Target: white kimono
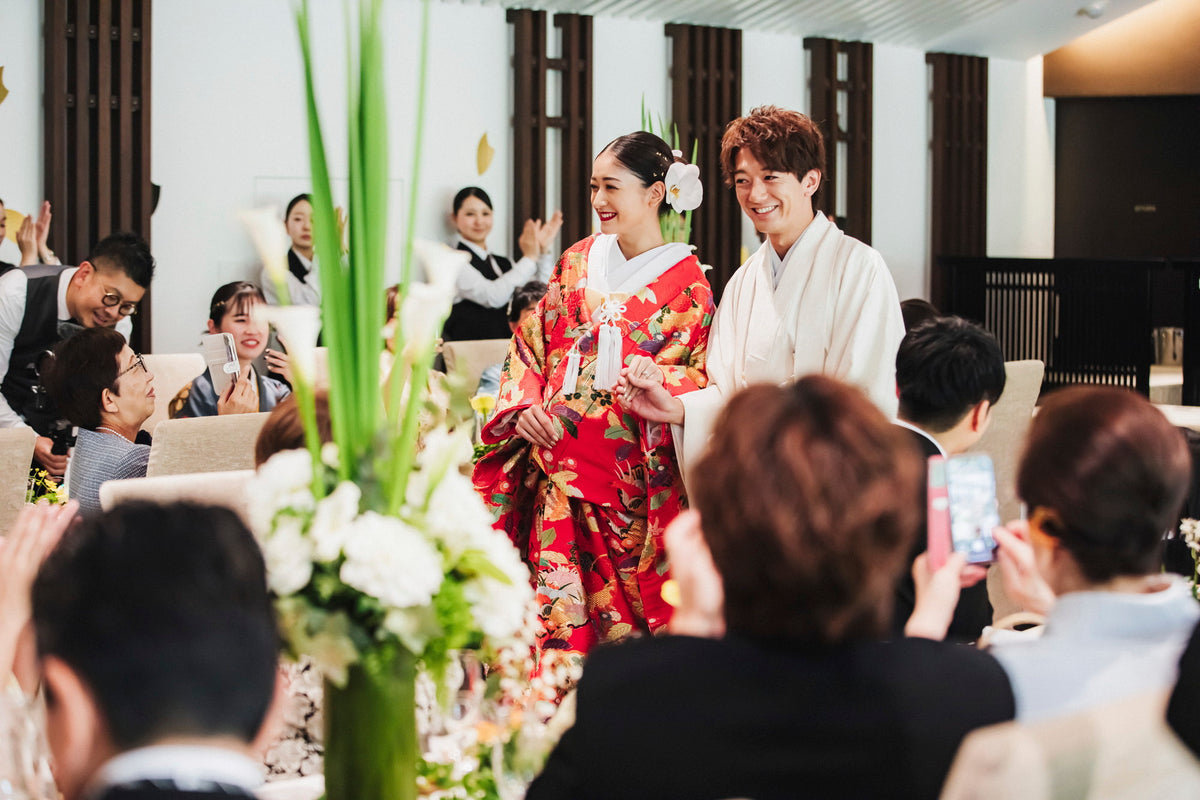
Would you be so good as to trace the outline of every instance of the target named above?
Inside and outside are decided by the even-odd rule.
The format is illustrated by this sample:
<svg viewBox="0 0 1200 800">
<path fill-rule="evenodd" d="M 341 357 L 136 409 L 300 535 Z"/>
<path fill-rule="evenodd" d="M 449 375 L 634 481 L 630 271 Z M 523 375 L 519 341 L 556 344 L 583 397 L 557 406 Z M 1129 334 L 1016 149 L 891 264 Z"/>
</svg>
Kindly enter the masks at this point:
<svg viewBox="0 0 1200 800">
<path fill-rule="evenodd" d="M 905 332 L 894 282 L 879 252 L 847 235 L 819 211 L 787 256 L 776 288 L 769 240 L 744 263 L 727 284 L 712 325 L 707 356 L 708 388 L 679 396 L 685 407 L 684 429 L 674 428 L 676 451 L 685 478 L 705 446 L 717 413 L 732 394 L 752 383 L 783 384 L 812 373 L 823 373 L 861 387 L 890 420 L 897 414 L 895 356 Z"/>
</svg>

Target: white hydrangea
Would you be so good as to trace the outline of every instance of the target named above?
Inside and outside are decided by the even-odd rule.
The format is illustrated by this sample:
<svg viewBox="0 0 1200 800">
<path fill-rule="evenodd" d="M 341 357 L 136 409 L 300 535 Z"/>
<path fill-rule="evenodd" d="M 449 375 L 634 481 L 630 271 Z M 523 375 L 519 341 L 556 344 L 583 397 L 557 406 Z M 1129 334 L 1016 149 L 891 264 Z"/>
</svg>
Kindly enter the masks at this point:
<svg viewBox="0 0 1200 800">
<path fill-rule="evenodd" d="M 357 518 L 350 527 L 343 549 L 346 559 L 340 570 L 340 578 L 345 584 L 377 599 L 388 608 L 406 608 L 429 603 L 443 580 L 442 560 L 436 549 L 415 529 L 396 518 L 368 511 Z"/>
<path fill-rule="evenodd" d="M 496 642 L 516 638 L 524 623 L 533 595 L 528 569 L 523 563 L 517 550 L 503 533 L 488 528 L 486 535 L 476 536 L 472 548 L 481 551 L 490 563 L 508 577 L 507 583 L 485 576 L 478 576 L 463 585 L 464 594 L 471 607 L 472 615 L 481 630 Z"/>
<path fill-rule="evenodd" d="M 358 515 L 361 491 L 357 485 L 349 481 L 344 481 L 337 486 L 332 493 L 318 502 L 311 529 L 311 534 L 315 544 L 315 556 L 319 561 L 332 562 L 340 556 L 353 522 Z"/>
<path fill-rule="evenodd" d="M 312 464 L 310 455 L 304 450 L 290 450 L 277 453 L 259 468 L 249 484 L 248 495 L 252 500 L 248 510 L 249 521 L 253 530 L 261 535 L 269 531 L 276 513 L 281 509 L 289 508 L 301 511 L 309 510 L 314 506 L 311 492 Z"/>
<path fill-rule="evenodd" d="M 305 535 L 300 519 L 286 516 L 280 518 L 272 531 L 261 540 L 265 563 L 267 568 L 269 588 L 280 597 L 300 591 L 311 580 L 313 547 L 311 540 Z"/>
<path fill-rule="evenodd" d="M 425 517 L 425 523 L 431 534 L 437 536 L 453 560 L 467 549 L 481 549 L 493 538 L 492 517 L 469 479 L 454 470 L 445 475 L 434 490 Z"/>
</svg>

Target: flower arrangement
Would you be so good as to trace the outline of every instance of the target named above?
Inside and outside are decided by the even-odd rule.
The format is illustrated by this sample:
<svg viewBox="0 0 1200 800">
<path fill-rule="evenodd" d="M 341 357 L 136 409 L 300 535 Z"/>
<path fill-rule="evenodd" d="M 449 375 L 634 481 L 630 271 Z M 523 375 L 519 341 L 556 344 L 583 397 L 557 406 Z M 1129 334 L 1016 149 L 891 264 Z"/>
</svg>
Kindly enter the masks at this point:
<svg viewBox="0 0 1200 800">
<path fill-rule="evenodd" d="M 1200 520 L 1192 518 L 1182 518 L 1179 525 L 1179 533 L 1188 547 L 1193 561 L 1193 573 L 1191 579 L 1193 597 L 1200 599 Z"/>
<path fill-rule="evenodd" d="M 40 468 L 33 470 L 28 481 L 25 502 L 30 503 L 44 501 L 51 504 L 60 505 L 66 504 L 69 499 L 66 488 L 60 484 L 44 469 Z"/>
<path fill-rule="evenodd" d="M 665 178 L 667 193 L 666 199 L 672 210 L 660 217 L 660 226 L 664 240 L 670 242 L 691 243 L 691 213 L 700 206 L 703 199 L 703 188 L 700 178 L 700 169 L 695 163 L 698 150 L 698 141 L 693 141 L 690 163 L 675 162 L 668 168 Z M 643 95 L 641 111 L 642 129 L 660 137 L 673 148 L 672 153 L 678 160 L 683 154 L 679 147 L 678 126 L 665 124 L 660 115 L 656 131 L 652 113 L 648 112 Z"/>
<path fill-rule="evenodd" d="M 309 133 L 315 249 L 321 262 L 322 308 L 287 306 L 265 310 L 289 348 L 298 407 L 308 448 L 277 454 L 263 465 L 253 483 L 251 524 L 262 545 L 288 652 L 309 657 L 325 677 L 324 733 L 326 796 L 332 800 L 416 797 L 418 756 L 415 690 L 418 668 L 428 671 L 438 686 L 461 649 L 500 650 L 518 644 L 532 598 L 527 569 L 459 468 L 473 457 L 467 422 L 472 414 L 464 393 L 451 387 L 448 399 L 432 400 L 430 369 L 439 332 L 453 302 L 455 279 L 467 256 L 441 245 L 414 242 L 428 41 L 428 0 L 422 6 L 415 150 L 410 178 L 413 195 L 396 304 L 395 360 L 385 381 L 380 366 L 384 324 L 388 170 L 381 0 L 356 0 L 357 46 L 350 55 L 349 202 L 345 219 L 335 209 L 315 90 L 307 0 L 296 13 L 304 70 Z M 283 229 L 274 213 L 252 213 L 245 218 L 268 271 L 286 299 Z M 333 442 L 323 445 L 317 427 L 313 352 L 319 330 L 329 348 L 328 406 Z M 414 262 L 422 265 L 427 282 L 415 281 Z"/>
</svg>

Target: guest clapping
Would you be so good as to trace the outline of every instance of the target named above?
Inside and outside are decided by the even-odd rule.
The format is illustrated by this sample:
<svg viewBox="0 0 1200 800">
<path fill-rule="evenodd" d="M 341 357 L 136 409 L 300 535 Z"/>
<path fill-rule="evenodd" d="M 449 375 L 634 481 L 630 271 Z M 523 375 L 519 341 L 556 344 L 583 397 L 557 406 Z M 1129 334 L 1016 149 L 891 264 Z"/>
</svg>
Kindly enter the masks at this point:
<svg viewBox="0 0 1200 800">
<path fill-rule="evenodd" d="M 576 725 L 565 734 L 528 798 L 653 798 L 936 797 L 962 736 L 973 728 L 1012 718 L 1014 700 L 1002 670 L 988 654 L 939 642 L 908 640 L 886 642 L 896 575 L 904 566 L 919 519 L 922 464 L 905 433 L 889 423 L 862 392 L 823 376 L 811 376 L 785 387 L 755 385 L 734 396 L 718 420 L 711 445 L 698 467 L 694 504 L 700 515 L 683 514 L 667 534 L 673 573 L 681 585 L 681 603 L 671 630 L 684 634 L 595 649 L 579 683 Z M 642 758 L 625 759 L 618 770 L 609 755 L 613 742 L 629 741 L 630 731 L 653 731 L 653 741 Z"/>
<path fill-rule="evenodd" d="M 99 489 L 104 481 L 145 476 L 149 454 L 149 436 L 140 428 L 156 408 L 153 378 L 142 358 L 127 345 L 123 336 L 110 328 L 89 328 L 62 342 L 55 350 L 54 358 L 45 362 L 43 380 L 49 394 L 72 425 L 79 426 L 78 438 L 71 460 L 70 493 L 85 517 L 100 512 Z"/>
<path fill-rule="evenodd" d="M 212 377 L 207 370 L 181 391 L 171 403 L 173 417 L 195 417 L 269 411 L 291 392 L 287 385 L 266 375 L 258 375 L 252 364 L 266 350 L 269 332 L 267 323 L 255 314 L 255 309 L 265 303 L 263 292 L 254 284 L 247 282 L 233 282 L 218 288 L 211 301 L 208 329 L 209 334 L 228 333 L 233 337 L 239 364 L 238 377 L 221 397 L 217 396 Z M 285 352 L 267 350 L 267 363 L 280 374 L 288 375 L 288 359 Z"/>
<path fill-rule="evenodd" d="M 457 285 L 457 296 L 451 313 L 444 326 L 443 339 L 449 341 L 510 337 L 505 311 L 516 289 L 531 280 L 547 281 L 553 265 L 550 248 L 562 224 L 562 215 L 557 210 L 548 222 L 527 219 L 518 243 L 523 256 L 515 265 L 506 258 L 488 251 L 486 240 L 493 228 L 493 207 L 488 193 L 477 187 L 465 187 L 454 197 L 452 221 L 457 232 L 457 248 L 470 254 L 469 268 L 460 270 Z"/>
</svg>

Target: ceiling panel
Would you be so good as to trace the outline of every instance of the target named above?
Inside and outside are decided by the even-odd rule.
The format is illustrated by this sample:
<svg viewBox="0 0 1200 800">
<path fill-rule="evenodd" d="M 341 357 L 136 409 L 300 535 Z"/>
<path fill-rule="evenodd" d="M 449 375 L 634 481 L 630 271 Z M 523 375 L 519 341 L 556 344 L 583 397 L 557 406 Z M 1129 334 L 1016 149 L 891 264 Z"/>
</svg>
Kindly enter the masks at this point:
<svg viewBox="0 0 1200 800">
<path fill-rule="evenodd" d="M 1150 4 L 1149 0 L 526 0 L 442 0 L 464 4 L 530 8 L 595 15 L 727 27 L 903 45 L 929 50 L 942 50 L 1005 58 L 1027 58 L 1056 48 L 1135 9 Z M 1078 12 L 1084 7 L 1100 9 L 1101 15 L 1094 19 Z"/>
</svg>

